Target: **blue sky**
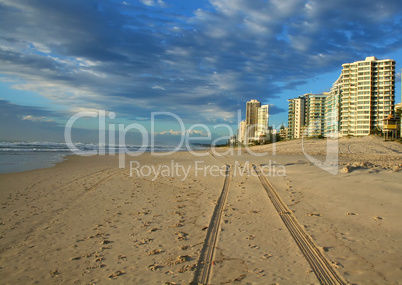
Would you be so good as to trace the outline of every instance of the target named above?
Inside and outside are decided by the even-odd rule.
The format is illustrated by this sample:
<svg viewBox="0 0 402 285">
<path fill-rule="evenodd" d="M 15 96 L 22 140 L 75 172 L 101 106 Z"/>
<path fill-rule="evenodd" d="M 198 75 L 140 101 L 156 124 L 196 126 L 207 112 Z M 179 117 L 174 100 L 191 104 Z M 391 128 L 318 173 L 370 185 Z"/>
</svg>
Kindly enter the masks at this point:
<svg viewBox="0 0 402 285">
<path fill-rule="evenodd" d="M 117 114 L 115 120 L 108 120 L 108 124 L 120 124 L 140 123 L 150 131 L 151 112 L 172 112 L 181 118 L 187 128 L 194 124 L 205 124 L 217 135 L 224 133 L 224 129 L 212 129 L 215 124 L 228 124 L 236 128 L 238 109 L 245 113 L 245 102 L 254 98 L 270 106 L 270 124 L 276 126 L 287 122 L 287 99 L 309 92 L 318 93 L 328 90 L 340 74 L 342 63 L 361 60 L 370 55 L 380 59 L 391 58 L 397 61 L 397 77 L 396 102 L 401 102 L 400 71 L 402 63 L 402 1 L 345 0 L 333 1 L 309 0 L 215 0 L 191 1 L 143 0 L 132 1 L 32 0 L 0 0 L 0 117 L 0 140 L 51 140 L 62 141 L 66 121 L 76 112 L 103 110 Z M 77 121 L 74 126 L 76 133 L 75 140 L 96 141 L 98 121 L 88 118 Z M 171 117 L 159 117 L 155 130 L 162 142 L 181 133 L 177 121 Z"/>
</svg>

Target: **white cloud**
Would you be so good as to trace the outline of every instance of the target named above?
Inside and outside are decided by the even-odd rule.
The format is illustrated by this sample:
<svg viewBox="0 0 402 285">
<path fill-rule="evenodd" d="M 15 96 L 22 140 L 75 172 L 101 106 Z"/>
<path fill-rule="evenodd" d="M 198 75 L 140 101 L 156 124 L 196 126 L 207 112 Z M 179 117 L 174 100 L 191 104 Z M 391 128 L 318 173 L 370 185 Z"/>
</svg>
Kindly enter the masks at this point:
<svg viewBox="0 0 402 285">
<path fill-rule="evenodd" d="M 167 54 L 170 54 L 175 56 L 186 57 L 190 55 L 189 50 L 184 49 L 186 48 L 179 47 L 175 47 L 166 51 Z"/>
<path fill-rule="evenodd" d="M 30 115 L 26 116 L 25 116 L 21 119 L 25 121 L 40 122 L 54 122 L 54 120 L 53 119 L 49 119 L 45 117 L 42 116 L 40 117 Z"/>
<path fill-rule="evenodd" d="M 179 136 L 183 135 L 183 132 L 179 131 L 173 131 L 172 129 L 169 131 L 164 131 L 157 133 L 154 134 L 159 135 L 164 135 L 168 134 L 173 135 L 181 135 Z"/>
<path fill-rule="evenodd" d="M 303 4 L 303 1 L 295 0 L 271 0 L 272 5 L 276 8 L 276 13 L 278 13 L 279 12 L 281 16 L 289 16 L 294 15 L 297 10 L 298 12 Z"/>
<path fill-rule="evenodd" d="M 72 109 L 68 112 L 75 113 L 85 113 L 92 114 L 100 112 L 98 111 L 100 110 L 95 108 L 81 107 L 76 107 Z M 108 113 L 110 112 L 105 112 Z"/>
<path fill-rule="evenodd" d="M 148 6 L 154 6 L 154 0 L 140 0 L 142 3 Z"/>
<path fill-rule="evenodd" d="M 172 129 L 168 131 L 164 131 L 155 133 L 155 135 L 169 135 L 178 136 L 182 136 L 186 134 L 191 135 L 207 136 L 210 135 L 203 130 L 186 130 L 185 132 L 179 131 L 175 131 Z"/>
<path fill-rule="evenodd" d="M 85 67 L 91 67 L 100 65 L 100 62 L 98 61 L 94 61 L 83 58 L 77 57 L 76 59 L 75 57 L 76 63 L 77 61 L 79 65 Z"/>
<path fill-rule="evenodd" d="M 292 47 L 297 50 L 303 52 L 308 52 L 309 48 L 313 41 L 310 37 L 300 35 L 298 36 L 289 36 L 291 43 Z"/>
<path fill-rule="evenodd" d="M 107 78 L 108 76 L 108 74 L 106 73 L 99 72 L 89 69 L 80 69 L 79 71 L 87 73 L 100 78 Z"/>
<path fill-rule="evenodd" d="M 160 86 L 153 86 L 152 89 L 160 90 L 164 90 L 166 89 Z"/>
<path fill-rule="evenodd" d="M 41 43 L 33 42 L 32 44 L 37 51 L 44 53 L 49 53 L 51 52 L 50 48 L 49 48 L 45 45 Z"/>
<path fill-rule="evenodd" d="M 203 107 L 203 117 L 209 122 L 215 123 L 219 121 L 217 120 L 222 120 L 226 122 L 231 124 L 234 123 L 238 123 L 233 121 L 235 119 L 237 114 L 236 114 L 232 112 L 226 111 L 222 108 L 218 106 L 210 105 Z"/>
<path fill-rule="evenodd" d="M 239 13 L 239 11 L 244 11 L 248 10 L 247 7 L 247 1 L 241 0 L 210 0 L 211 4 L 220 12 L 224 14 L 229 16 L 233 16 Z"/>
<path fill-rule="evenodd" d="M 165 7 L 166 5 L 166 3 L 161 0 L 140 0 L 142 3 L 148 6 L 158 6 Z"/>
</svg>

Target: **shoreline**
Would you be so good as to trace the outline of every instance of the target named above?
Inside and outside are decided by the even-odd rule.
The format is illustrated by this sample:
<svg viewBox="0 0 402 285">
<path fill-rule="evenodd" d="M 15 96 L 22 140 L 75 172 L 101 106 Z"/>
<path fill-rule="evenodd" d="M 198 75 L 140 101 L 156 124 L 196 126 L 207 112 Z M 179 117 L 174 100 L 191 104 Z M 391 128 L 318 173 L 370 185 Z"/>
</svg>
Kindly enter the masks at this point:
<svg viewBox="0 0 402 285">
<path fill-rule="evenodd" d="M 52 167 L 59 163 L 63 162 L 66 156 L 71 155 L 64 153 L 59 153 L 45 152 L 41 153 L 33 152 L 23 152 L 25 153 L 12 154 L 4 153 L 0 154 L 2 161 L 0 164 L 0 174 L 7 174 L 14 173 L 23 172 Z"/>
<path fill-rule="evenodd" d="M 54 167 L 58 164 L 64 162 L 68 156 L 80 156 L 84 157 L 99 156 L 117 156 L 120 154 L 117 152 L 110 154 L 107 152 L 101 155 L 98 154 L 88 155 L 84 150 L 82 154 L 74 153 L 70 151 L 56 152 L 36 151 L 34 152 L 26 151 L 11 153 L 4 152 L 0 153 L 0 157 L 4 161 L 8 161 L 0 165 L 0 174 L 7 174 L 23 172 Z M 190 152 L 189 150 L 180 149 L 175 152 Z M 169 153 L 169 151 L 155 151 L 155 153 Z M 135 157 L 133 156 L 129 156 L 130 152 L 126 153 L 126 157 Z M 204 150 L 191 150 L 191 152 L 197 152 Z M 146 151 L 143 153 L 151 153 L 151 151 Z M 14 159 L 20 157 L 19 161 Z"/>
<path fill-rule="evenodd" d="M 402 168 L 402 144 L 394 141 L 389 141 L 385 142 L 381 138 L 373 136 L 359 138 L 355 137 L 349 138 L 342 138 L 336 139 L 337 147 L 338 162 L 340 166 L 355 167 L 363 167 L 367 168 L 372 167 L 380 167 L 387 169 Z M 304 141 L 301 139 L 296 139 L 288 141 L 280 141 L 273 144 L 244 147 L 234 147 L 230 149 L 231 154 L 248 153 L 259 155 L 265 151 L 272 156 L 281 155 L 300 155 L 305 156 L 305 153 L 318 157 L 325 162 L 325 157 L 328 151 L 328 146 L 327 139 L 319 139 L 309 138 Z M 3 159 L 9 161 L 16 157 L 26 155 L 33 155 L 36 157 L 29 160 L 25 159 L 17 162 L 5 163 L 4 167 L 0 165 L 0 174 L 6 174 L 24 172 L 39 169 L 50 168 L 65 161 L 67 157 L 73 155 L 90 157 L 95 155 L 86 156 L 73 153 L 61 152 L 21 152 L 16 156 L 13 154 L 2 153 L 3 157 L 8 155 L 9 159 Z M 200 152 L 207 152 L 210 150 L 178 150 L 177 152 L 195 153 Z M 229 148 L 220 146 L 214 149 L 218 153 L 225 153 Z M 48 156 L 57 157 L 59 158 L 46 161 L 37 162 L 37 160 L 42 158 Z M 15 164 L 32 164 L 21 168 L 20 166 L 14 167 Z M 119 156 L 118 152 L 111 155 L 107 153 L 100 156 Z M 12 165 L 15 169 L 11 171 L 7 170 L 7 165 Z M 169 153 L 164 151 L 157 151 L 154 153 Z M 367 143 L 370 147 L 367 149 L 363 148 Z M 136 156 L 126 155 L 129 159 Z M 377 149 L 373 149 L 373 142 Z M 143 153 L 150 153 L 149 150 Z M 2 167 L 6 170 L 1 171 Z"/>
</svg>

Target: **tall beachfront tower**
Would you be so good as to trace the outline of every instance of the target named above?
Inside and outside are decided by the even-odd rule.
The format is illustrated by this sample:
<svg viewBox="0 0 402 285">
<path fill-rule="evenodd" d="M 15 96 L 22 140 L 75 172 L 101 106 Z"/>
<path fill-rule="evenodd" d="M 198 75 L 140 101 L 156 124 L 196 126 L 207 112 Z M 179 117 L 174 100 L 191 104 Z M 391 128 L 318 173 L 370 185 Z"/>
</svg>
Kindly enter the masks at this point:
<svg viewBox="0 0 402 285">
<path fill-rule="evenodd" d="M 352 135 L 353 136 L 363 136 L 368 135 L 376 129 L 382 129 L 383 125 L 383 119 L 393 113 L 395 101 L 395 61 L 390 59 L 378 60 L 374 57 L 368 57 L 363 61 L 359 61 L 343 64 L 341 88 L 342 90 L 340 99 L 341 103 L 340 110 L 340 131 L 342 136 Z"/>
<path fill-rule="evenodd" d="M 313 94 L 309 93 L 302 95 L 305 99 L 305 128 L 304 135 L 308 137 L 317 137 L 324 136 L 325 132 L 325 103 L 328 96 L 330 92 L 325 92 L 322 94 Z"/>
<path fill-rule="evenodd" d="M 288 115 L 288 139 L 300 138 L 302 135 L 303 127 L 305 124 L 305 97 L 301 96 L 297 97 L 299 98 L 289 99 L 288 100 L 289 104 Z"/>
<path fill-rule="evenodd" d="M 244 144 L 248 144 L 252 142 L 263 141 L 268 134 L 269 126 L 268 128 L 269 118 L 269 105 L 262 105 L 259 101 L 255 100 L 251 100 L 246 103 L 246 120 L 239 123 L 238 136 L 238 141 Z"/>
<path fill-rule="evenodd" d="M 258 108 L 258 122 L 255 136 L 257 137 L 264 136 L 268 134 L 269 112 L 269 105 L 260 105 L 262 106 Z"/>
<path fill-rule="evenodd" d="M 288 139 L 301 138 L 302 136 L 313 137 L 325 136 L 325 122 L 326 100 L 329 94 L 330 93 L 317 94 L 307 93 L 297 98 L 287 100 L 289 101 L 288 117 Z"/>
<path fill-rule="evenodd" d="M 246 124 L 249 125 L 254 125 L 258 123 L 258 109 L 261 105 L 261 103 L 259 101 L 255 100 L 251 100 L 246 103 Z"/>
<path fill-rule="evenodd" d="M 340 119 L 340 106 L 341 86 L 342 76 L 340 75 L 333 85 L 329 93 L 325 100 L 325 136 L 332 137 L 338 137 L 340 129 L 339 123 Z"/>
<path fill-rule="evenodd" d="M 245 143 L 246 135 L 246 124 L 245 120 L 242 120 L 239 124 L 237 138 L 238 142 L 243 143 Z"/>
<path fill-rule="evenodd" d="M 246 118 L 247 134 L 247 138 L 250 139 L 254 139 L 256 133 L 258 122 L 258 110 L 261 105 L 260 101 L 255 100 L 251 100 L 246 103 Z"/>
</svg>

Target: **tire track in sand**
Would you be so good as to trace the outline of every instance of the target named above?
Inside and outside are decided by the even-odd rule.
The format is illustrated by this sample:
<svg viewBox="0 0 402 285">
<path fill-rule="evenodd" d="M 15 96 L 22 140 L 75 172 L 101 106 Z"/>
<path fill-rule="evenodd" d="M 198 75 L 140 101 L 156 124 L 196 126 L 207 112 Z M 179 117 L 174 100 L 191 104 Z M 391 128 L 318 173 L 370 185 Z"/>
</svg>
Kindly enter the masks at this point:
<svg viewBox="0 0 402 285">
<path fill-rule="evenodd" d="M 313 242 L 311 238 L 304 230 L 298 222 L 292 212 L 281 199 L 272 185 L 265 176 L 262 175 L 259 167 L 253 164 L 253 167 L 258 176 L 270 199 L 285 225 L 288 229 L 293 238 L 312 268 L 317 278 L 321 284 L 328 285 L 348 284 L 340 276 L 331 265 L 329 261 L 325 257 L 319 250 Z"/>
<path fill-rule="evenodd" d="M 193 280 L 190 284 L 209 284 L 212 276 L 212 268 L 214 263 L 213 261 L 215 254 L 215 250 L 217 246 L 218 239 L 220 230 L 220 226 L 222 217 L 222 213 L 226 204 L 227 199 L 231 180 L 231 169 L 229 165 L 226 165 L 226 174 L 222 191 L 216 205 L 210 222 L 205 240 L 203 246 L 201 250 L 200 255 L 195 272 Z"/>
</svg>

